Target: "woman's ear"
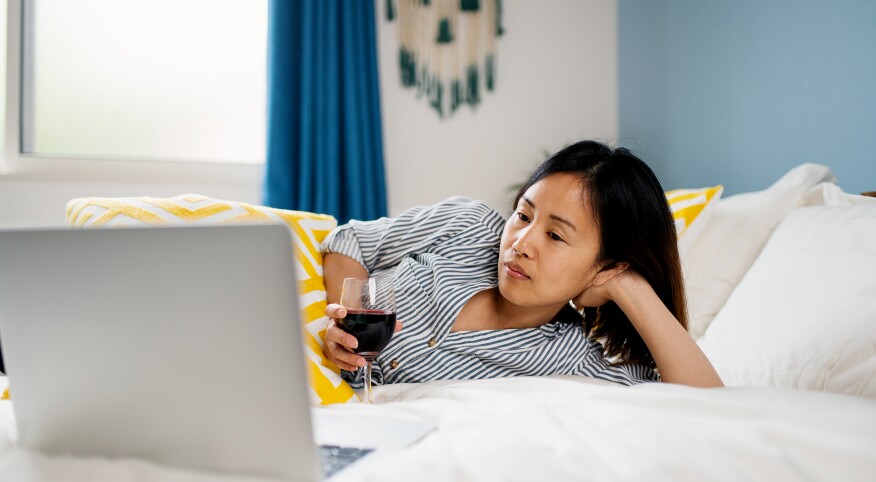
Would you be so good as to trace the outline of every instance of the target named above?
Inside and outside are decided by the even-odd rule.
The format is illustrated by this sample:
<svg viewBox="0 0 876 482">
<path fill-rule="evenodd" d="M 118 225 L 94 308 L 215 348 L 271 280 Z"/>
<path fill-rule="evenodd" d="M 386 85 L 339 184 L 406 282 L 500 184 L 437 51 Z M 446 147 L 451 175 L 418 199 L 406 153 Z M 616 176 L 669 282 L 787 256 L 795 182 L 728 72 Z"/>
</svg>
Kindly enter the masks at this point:
<svg viewBox="0 0 876 482">
<path fill-rule="evenodd" d="M 608 282 L 617 275 L 625 271 L 629 268 L 629 262 L 612 262 L 605 265 L 595 276 L 592 283 L 595 286 L 601 286 Z"/>
</svg>

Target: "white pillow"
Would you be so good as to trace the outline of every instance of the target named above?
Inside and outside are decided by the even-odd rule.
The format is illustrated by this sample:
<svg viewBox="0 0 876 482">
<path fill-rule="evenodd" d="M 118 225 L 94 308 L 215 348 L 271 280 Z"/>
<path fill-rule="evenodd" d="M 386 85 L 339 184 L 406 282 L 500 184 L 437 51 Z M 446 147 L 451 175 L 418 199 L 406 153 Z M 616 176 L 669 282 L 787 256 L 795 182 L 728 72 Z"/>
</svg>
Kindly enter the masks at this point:
<svg viewBox="0 0 876 482">
<path fill-rule="evenodd" d="M 876 197 L 871 197 L 846 193 L 840 187 L 833 183 L 829 182 L 823 182 L 809 189 L 804 195 L 801 201 L 801 206 L 828 205 L 842 205 L 859 204 L 876 203 Z"/>
<path fill-rule="evenodd" d="M 694 339 L 699 338 L 724 305 L 735 287 L 755 260 L 775 228 L 786 215 L 798 206 L 804 193 L 816 184 L 834 179 L 832 171 L 825 166 L 807 163 L 792 169 L 766 190 L 735 195 L 720 200 L 715 207 L 707 227 L 681 260 L 686 286 L 689 315 L 689 330 Z"/>
<path fill-rule="evenodd" d="M 876 397 L 876 238 L 876 204 L 804 207 L 795 211 L 783 221 L 719 314 L 698 343 L 727 386 L 762 385 L 807 389 Z"/>
</svg>

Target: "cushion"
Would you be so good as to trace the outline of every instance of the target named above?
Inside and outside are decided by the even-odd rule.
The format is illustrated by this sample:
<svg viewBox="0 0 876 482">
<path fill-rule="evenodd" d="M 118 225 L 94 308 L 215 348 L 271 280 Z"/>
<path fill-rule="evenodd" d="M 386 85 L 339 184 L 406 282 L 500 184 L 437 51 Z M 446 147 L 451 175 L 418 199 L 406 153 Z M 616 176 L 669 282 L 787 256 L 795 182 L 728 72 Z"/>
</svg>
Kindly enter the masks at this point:
<svg viewBox="0 0 876 482">
<path fill-rule="evenodd" d="M 299 302 L 301 309 L 312 403 L 325 404 L 358 401 L 354 391 L 339 375 L 339 369 L 324 357 L 322 349 L 324 335 L 329 319 L 325 316 L 326 298 L 322 267 L 323 258 L 319 248 L 321 242 L 337 224 L 332 216 L 312 213 L 277 209 L 237 202 L 218 200 L 195 194 L 189 194 L 168 198 L 101 198 L 97 197 L 74 199 L 67 204 L 67 223 L 75 227 L 107 227 L 158 225 L 202 225 L 222 223 L 276 223 L 288 226 L 293 235 L 299 291 Z"/>
<path fill-rule="evenodd" d="M 801 201 L 801 205 L 805 206 L 822 205 L 840 205 L 861 204 L 876 203 L 876 197 L 871 197 L 846 193 L 836 184 L 829 182 L 823 182 L 809 189 L 804 195 Z"/>
<path fill-rule="evenodd" d="M 784 217 L 801 203 L 802 196 L 812 187 L 822 182 L 834 179 L 832 172 L 825 166 L 808 163 L 793 168 L 766 190 L 735 195 L 720 200 L 715 207 L 708 225 L 682 259 L 682 263 L 688 300 L 690 333 L 695 339 L 702 336 L 709 324 L 723 307 L 733 290 L 753 263 L 775 228 Z"/>
<path fill-rule="evenodd" d="M 723 186 L 719 186 L 695 189 L 680 189 L 669 191 L 665 193 L 674 219 L 678 237 L 679 254 L 683 259 L 688 251 L 704 230 L 723 191 Z"/>
<path fill-rule="evenodd" d="M 803 207 L 791 213 L 776 230 L 758 258 L 698 343 L 728 386 L 763 385 L 806 389 L 876 397 L 876 277 L 872 274 L 876 261 L 876 204 Z"/>
</svg>

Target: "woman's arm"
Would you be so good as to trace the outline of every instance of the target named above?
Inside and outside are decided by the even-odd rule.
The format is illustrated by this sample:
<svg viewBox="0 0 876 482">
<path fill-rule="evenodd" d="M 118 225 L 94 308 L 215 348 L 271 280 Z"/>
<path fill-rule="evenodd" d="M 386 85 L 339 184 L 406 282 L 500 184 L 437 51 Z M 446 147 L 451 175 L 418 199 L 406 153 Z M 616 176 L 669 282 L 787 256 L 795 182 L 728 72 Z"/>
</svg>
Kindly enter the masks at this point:
<svg viewBox="0 0 876 482">
<path fill-rule="evenodd" d="M 410 254 L 424 252 L 442 240 L 463 232 L 492 213 L 501 223 L 502 219 L 485 204 L 457 196 L 432 206 L 421 206 L 410 209 L 393 218 L 382 218 L 370 221 L 352 221 L 336 229 L 323 241 L 321 249 L 323 253 L 337 253 L 347 256 L 365 268 L 368 273 L 394 267 Z"/>
<path fill-rule="evenodd" d="M 710 362 L 684 328 L 662 302 L 648 282 L 637 273 L 629 270 L 619 274 L 607 283 L 608 297 L 615 302 L 628 317 L 646 344 L 657 366 L 662 381 L 700 387 L 722 387 L 723 383 Z"/>
<path fill-rule="evenodd" d="M 326 290 L 328 304 L 339 303 L 344 278 L 368 278 L 368 272 L 364 266 L 354 259 L 344 255 L 335 253 L 329 253 L 324 256 L 323 267 Z"/>
<path fill-rule="evenodd" d="M 323 271 L 328 304 L 326 314 L 334 321 L 346 316 L 344 308 L 338 304 L 344 279 L 350 277 L 365 278 L 375 271 L 394 267 L 410 254 L 424 252 L 444 239 L 465 231 L 492 214 L 491 221 L 498 226 L 503 220 L 484 203 L 456 197 L 433 206 L 411 208 L 395 218 L 383 218 L 368 222 L 353 221 L 336 229 L 323 241 L 322 250 L 324 254 Z M 356 339 L 342 330 L 333 322 L 327 326 L 323 350 L 326 357 L 341 369 L 352 371 L 365 364 L 365 359 L 355 353 Z M 397 321 L 396 331 L 402 328 L 401 321 Z"/>
</svg>

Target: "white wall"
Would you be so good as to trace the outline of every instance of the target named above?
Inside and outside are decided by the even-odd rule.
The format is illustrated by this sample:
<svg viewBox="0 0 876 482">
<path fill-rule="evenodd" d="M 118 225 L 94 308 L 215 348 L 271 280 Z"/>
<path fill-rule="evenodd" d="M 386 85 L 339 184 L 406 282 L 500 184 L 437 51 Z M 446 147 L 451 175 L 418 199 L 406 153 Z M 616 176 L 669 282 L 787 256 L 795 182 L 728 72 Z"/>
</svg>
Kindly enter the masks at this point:
<svg viewBox="0 0 876 482">
<path fill-rule="evenodd" d="M 441 120 L 423 98 L 417 99 L 414 91 L 401 88 L 398 66 L 398 22 L 385 21 L 385 0 L 376 0 L 385 158 L 390 214 L 394 215 L 411 206 L 436 202 L 458 193 L 483 200 L 505 213 L 511 197 L 507 187 L 521 181 L 543 158 L 545 151 L 554 151 L 573 141 L 588 137 L 614 142 L 618 132 L 617 85 L 617 0 L 505 0 L 503 22 L 507 33 L 498 42 L 497 86 L 495 92 L 484 92 L 476 112 L 464 106 L 452 118 Z"/>
<path fill-rule="evenodd" d="M 423 99 L 415 99 L 415 92 L 402 89 L 399 79 L 397 23 L 386 22 L 384 14 L 385 1 L 376 0 L 384 141 L 390 215 L 415 205 L 436 202 L 458 193 L 485 200 L 504 213 L 511 197 L 507 187 L 521 181 L 543 158 L 545 151 L 553 151 L 582 137 L 614 141 L 618 131 L 617 86 L 617 0 L 504 0 L 503 23 L 507 32 L 498 43 L 497 91 L 483 93 L 482 101 L 475 112 L 464 106 L 450 119 L 441 120 Z M 255 166 L 216 166 L 222 172 L 214 180 L 188 172 L 182 181 L 172 175 L 125 173 L 109 177 L 98 168 L 77 174 L 74 178 L 57 175 L 0 176 L 0 226 L 40 226 L 63 225 L 67 200 L 84 196 L 166 196 L 194 192 L 217 198 L 261 203 L 261 170 Z"/>
</svg>

